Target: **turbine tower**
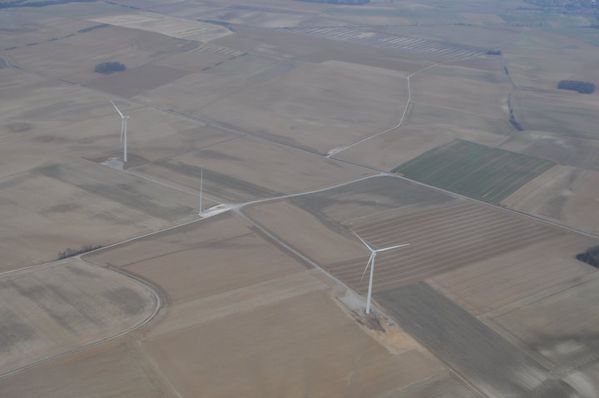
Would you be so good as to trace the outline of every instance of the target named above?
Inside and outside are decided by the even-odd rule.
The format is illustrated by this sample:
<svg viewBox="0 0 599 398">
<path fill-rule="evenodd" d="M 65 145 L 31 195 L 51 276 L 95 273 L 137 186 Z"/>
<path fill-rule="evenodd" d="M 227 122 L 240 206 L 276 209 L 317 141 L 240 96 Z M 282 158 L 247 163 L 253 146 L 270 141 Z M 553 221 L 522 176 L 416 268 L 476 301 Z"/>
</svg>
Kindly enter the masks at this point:
<svg viewBox="0 0 599 398">
<path fill-rule="evenodd" d="M 378 249 L 376 249 L 370 244 L 354 232 L 353 232 L 356 237 L 368 248 L 371 253 L 369 259 L 360 279 L 361 281 L 370 266 L 370 271 L 368 289 L 366 307 L 365 314 L 370 314 L 372 294 L 373 281 L 374 275 L 376 254 L 397 249 L 404 247 L 409 246 L 409 243 L 405 244 L 396 245 Z"/>
<path fill-rule="evenodd" d="M 201 216 L 203 212 L 203 168 L 201 168 L 200 171 L 200 186 L 199 205 L 199 213 L 197 213 Z"/>
<path fill-rule="evenodd" d="M 111 101 L 111 103 L 121 118 L 121 134 L 120 136 L 121 144 L 123 148 L 123 162 L 126 163 L 127 161 L 127 125 L 129 117 L 129 115 L 126 115 L 122 113 L 113 101 Z"/>
</svg>

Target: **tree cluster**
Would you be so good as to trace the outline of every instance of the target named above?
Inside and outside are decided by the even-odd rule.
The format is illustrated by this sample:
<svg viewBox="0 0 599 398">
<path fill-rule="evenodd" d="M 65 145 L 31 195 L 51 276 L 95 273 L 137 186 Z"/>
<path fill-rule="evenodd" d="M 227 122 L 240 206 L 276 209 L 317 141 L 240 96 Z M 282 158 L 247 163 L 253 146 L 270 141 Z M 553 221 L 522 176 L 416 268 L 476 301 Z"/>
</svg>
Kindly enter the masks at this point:
<svg viewBox="0 0 599 398">
<path fill-rule="evenodd" d="M 119 62 L 103 62 L 105 63 L 100 63 L 95 66 L 95 72 L 97 73 L 106 74 L 110 74 L 116 72 L 125 71 L 127 67 L 123 64 Z"/>
<path fill-rule="evenodd" d="M 558 83 L 558 89 L 576 91 L 580 93 L 587 94 L 592 94 L 595 90 L 595 85 L 592 83 L 580 81 L 570 80 L 563 80 Z"/>
<path fill-rule="evenodd" d="M 599 268 L 599 246 L 595 246 L 586 250 L 586 251 L 577 255 L 576 258 L 578 260 L 586 263 L 596 268 Z"/>
</svg>

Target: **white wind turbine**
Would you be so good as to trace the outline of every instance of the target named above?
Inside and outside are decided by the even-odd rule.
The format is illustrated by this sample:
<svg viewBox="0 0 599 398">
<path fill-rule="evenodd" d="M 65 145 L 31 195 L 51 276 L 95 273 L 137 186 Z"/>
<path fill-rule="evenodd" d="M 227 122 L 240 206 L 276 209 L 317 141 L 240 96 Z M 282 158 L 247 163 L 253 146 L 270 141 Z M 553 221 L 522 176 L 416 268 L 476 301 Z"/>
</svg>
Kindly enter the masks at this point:
<svg viewBox="0 0 599 398">
<path fill-rule="evenodd" d="M 127 161 L 127 125 L 129 117 L 129 115 L 126 115 L 122 113 L 113 101 L 111 101 L 111 103 L 116 111 L 117 111 L 121 118 L 121 137 L 120 135 L 121 144 L 123 147 L 123 162 L 126 163 Z"/>
<path fill-rule="evenodd" d="M 201 216 L 202 216 L 203 212 L 203 168 L 201 168 L 200 171 L 200 186 L 199 205 L 199 211 L 198 215 Z"/>
<path fill-rule="evenodd" d="M 361 281 L 369 267 L 370 267 L 369 283 L 368 288 L 366 307 L 365 314 L 370 314 L 371 301 L 372 297 L 372 291 L 376 254 L 397 249 L 404 247 L 409 246 L 409 243 L 386 247 L 384 248 L 376 249 L 354 232 L 353 232 L 356 237 L 368 248 L 371 253 L 369 259 L 360 279 Z"/>
</svg>

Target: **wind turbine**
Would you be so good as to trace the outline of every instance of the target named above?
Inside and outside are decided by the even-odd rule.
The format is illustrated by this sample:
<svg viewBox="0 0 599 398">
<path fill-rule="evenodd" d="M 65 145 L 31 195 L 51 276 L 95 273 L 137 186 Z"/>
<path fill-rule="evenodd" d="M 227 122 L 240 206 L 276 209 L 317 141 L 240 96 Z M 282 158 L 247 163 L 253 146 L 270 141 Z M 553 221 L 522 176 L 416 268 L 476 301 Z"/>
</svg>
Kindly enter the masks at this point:
<svg viewBox="0 0 599 398">
<path fill-rule="evenodd" d="M 199 205 L 199 215 L 201 216 L 203 212 L 203 168 L 201 168 L 200 171 L 200 186 Z"/>
<path fill-rule="evenodd" d="M 404 247 L 409 246 L 409 244 L 404 244 L 396 245 L 378 249 L 376 249 L 370 244 L 354 232 L 353 232 L 356 237 L 368 248 L 371 253 L 369 259 L 360 279 L 361 281 L 369 267 L 370 267 L 369 283 L 368 288 L 366 307 L 365 314 L 370 314 L 373 281 L 376 255 L 380 253 L 397 249 Z"/>
<path fill-rule="evenodd" d="M 126 163 L 127 161 L 127 125 L 129 117 L 129 115 L 126 115 L 122 113 L 113 101 L 111 101 L 111 103 L 116 111 L 117 111 L 121 118 L 122 123 L 121 124 L 121 134 L 120 136 L 121 144 L 123 147 L 123 162 Z"/>
</svg>

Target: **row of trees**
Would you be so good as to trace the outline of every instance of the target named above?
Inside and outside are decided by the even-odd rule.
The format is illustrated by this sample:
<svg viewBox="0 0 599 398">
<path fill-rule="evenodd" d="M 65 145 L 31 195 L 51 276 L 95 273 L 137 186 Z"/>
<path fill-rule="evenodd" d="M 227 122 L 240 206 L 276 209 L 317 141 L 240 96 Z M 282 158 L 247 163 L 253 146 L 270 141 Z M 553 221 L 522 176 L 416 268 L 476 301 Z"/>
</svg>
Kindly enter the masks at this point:
<svg viewBox="0 0 599 398">
<path fill-rule="evenodd" d="M 103 246 L 97 245 L 84 245 L 78 249 L 74 249 L 68 248 L 63 251 L 59 252 L 57 258 L 58 260 L 63 259 L 81 254 L 95 250 L 100 248 Z"/>
<path fill-rule="evenodd" d="M 97 0 L 0 0 L 0 9 L 7 8 L 32 7 L 43 7 L 52 5 L 63 4 L 74 2 L 93 2 Z"/>
</svg>

